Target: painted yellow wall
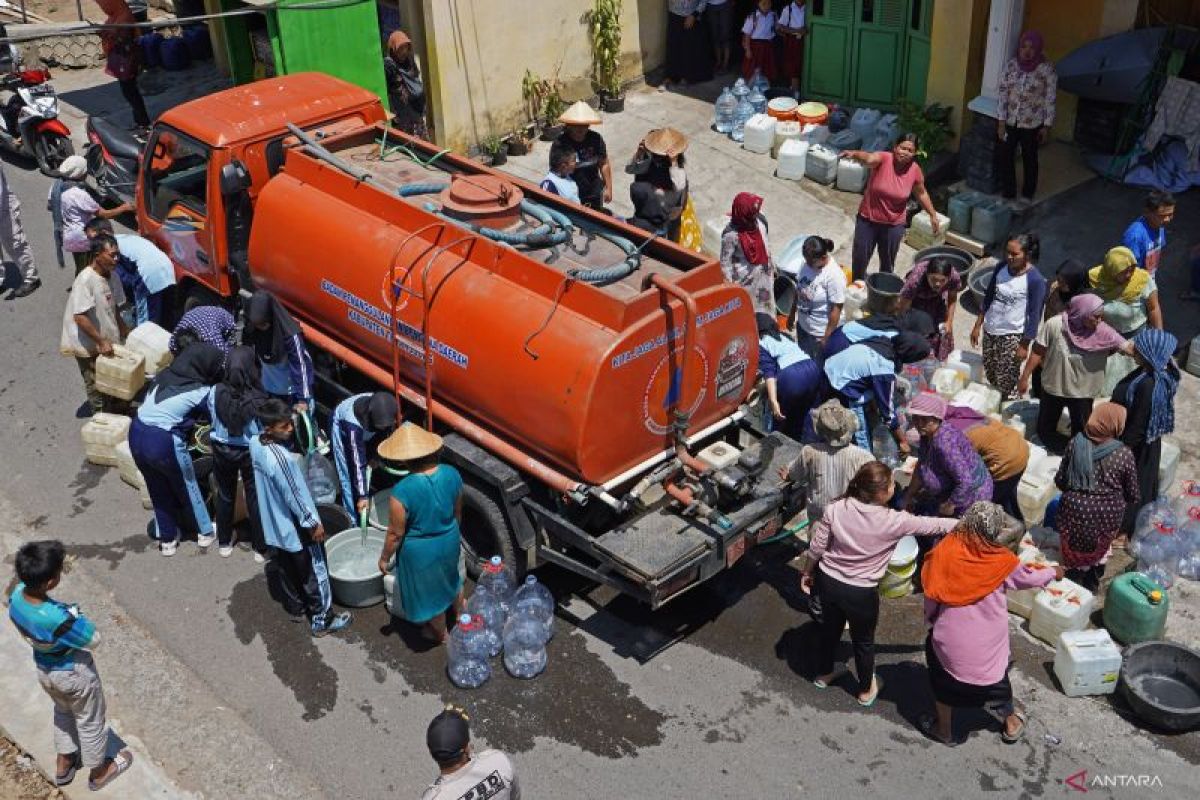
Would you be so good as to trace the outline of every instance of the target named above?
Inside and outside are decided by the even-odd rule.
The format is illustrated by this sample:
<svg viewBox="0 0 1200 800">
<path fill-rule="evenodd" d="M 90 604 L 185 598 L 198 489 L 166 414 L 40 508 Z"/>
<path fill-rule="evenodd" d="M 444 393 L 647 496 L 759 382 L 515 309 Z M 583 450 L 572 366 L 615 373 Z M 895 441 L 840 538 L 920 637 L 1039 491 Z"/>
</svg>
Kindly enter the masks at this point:
<svg viewBox="0 0 1200 800">
<path fill-rule="evenodd" d="M 591 7 L 591 0 L 538 0 L 531 2 L 484 0 L 401 0 L 402 17 L 408 21 L 419 6 L 421 21 L 413 23 L 424 36 L 412 35 L 423 63 L 438 143 L 461 152 L 489 135 L 504 135 L 526 122 L 520 84 L 526 68 L 542 78 L 557 75 L 565 86 L 563 97 L 569 102 L 594 95 L 590 78 L 592 67 L 586 14 Z M 666 3 L 659 0 L 625 0 L 623 11 L 622 70 L 626 80 L 634 80 L 662 62 L 665 45 Z"/>
<path fill-rule="evenodd" d="M 953 108 L 952 121 L 955 137 L 952 147 L 957 145 L 967 103 L 979 93 L 986 47 L 989 0 L 937 0 L 932 19 L 930 64 L 926 90 L 926 103 L 942 103 Z"/>
</svg>

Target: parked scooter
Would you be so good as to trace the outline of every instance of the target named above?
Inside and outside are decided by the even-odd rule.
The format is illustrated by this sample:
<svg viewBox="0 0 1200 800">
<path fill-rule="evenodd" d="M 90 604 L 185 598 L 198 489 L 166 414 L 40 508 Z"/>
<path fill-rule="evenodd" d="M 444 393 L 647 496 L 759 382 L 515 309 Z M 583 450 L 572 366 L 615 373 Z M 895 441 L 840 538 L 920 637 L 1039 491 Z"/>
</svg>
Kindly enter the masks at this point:
<svg viewBox="0 0 1200 800">
<path fill-rule="evenodd" d="M 88 117 L 86 129 L 88 142 L 84 153 L 88 166 L 88 174 L 98 190 L 101 200 L 113 204 L 134 202 L 140 155 L 144 142 L 133 133 L 98 117 Z"/>
<path fill-rule="evenodd" d="M 58 98 L 50 79 L 50 71 L 44 69 L 15 69 L 0 76 L 0 89 L 8 90 L 12 94 L 0 104 L 0 146 L 12 152 L 35 160 L 41 171 L 52 177 L 63 160 L 74 153 L 69 130 L 58 117 Z"/>
</svg>

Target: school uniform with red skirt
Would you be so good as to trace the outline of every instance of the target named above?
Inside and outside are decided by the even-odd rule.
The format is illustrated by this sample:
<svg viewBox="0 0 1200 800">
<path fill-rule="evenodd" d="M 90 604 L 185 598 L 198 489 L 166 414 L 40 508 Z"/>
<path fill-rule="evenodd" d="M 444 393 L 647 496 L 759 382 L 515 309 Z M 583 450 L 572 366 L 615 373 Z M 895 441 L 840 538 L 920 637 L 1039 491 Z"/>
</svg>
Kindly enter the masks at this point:
<svg viewBox="0 0 1200 800">
<path fill-rule="evenodd" d="M 741 32 L 750 39 L 750 47 L 743 60 L 742 70 L 744 79 L 750 80 L 755 69 L 760 70 L 763 76 L 772 81 L 774 80 L 776 73 L 774 46 L 776 15 L 773 11 L 766 12 L 756 9 L 747 16 Z"/>
<path fill-rule="evenodd" d="M 804 37 L 785 33 L 780 35 L 783 41 L 783 55 L 782 76 L 790 80 L 799 78 L 803 67 Z M 789 29 L 802 30 L 806 29 L 806 8 L 804 2 L 791 2 L 783 10 L 779 17 L 778 26 Z"/>
</svg>

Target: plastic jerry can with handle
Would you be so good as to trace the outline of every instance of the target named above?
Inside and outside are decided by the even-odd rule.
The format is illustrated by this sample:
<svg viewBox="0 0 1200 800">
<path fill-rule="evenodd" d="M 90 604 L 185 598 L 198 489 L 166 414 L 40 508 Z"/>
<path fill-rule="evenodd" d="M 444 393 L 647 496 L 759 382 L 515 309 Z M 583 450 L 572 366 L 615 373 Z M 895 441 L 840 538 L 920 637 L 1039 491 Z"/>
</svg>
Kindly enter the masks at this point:
<svg viewBox="0 0 1200 800">
<path fill-rule="evenodd" d="M 985 196 L 973 191 L 966 191 L 953 195 L 948 202 L 948 214 L 950 230 L 962 234 L 968 234 L 971 226 L 971 217 L 975 207 L 984 200 Z"/>
<path fill-rule="evenodd" d="M 863 164 L 855 160 L 847 158 L 842 158 L 838 160 L 836 183 L 836 188 L 841 191 L 856 193 L 863 193 L 869 178 L 869 172 Z"/>
<path fill-rule="evenodd" d="M 1092 695 L 1112 694 L 1116 689 L 1122 662 L 1121 652 L 1110 636 L 1108 630 L 1088 630 L 1064 631 L 1057 639 L 1053 669 L 1065 694 L 1069 697 Z"/>
<path fill-rule="evenodd" d="M 828 126 L 822 124 L 808 123 L 803 125 L 801 132 L 801 138 L 806 140 L 811 144 L 823 144 L 828 140 L 830 133 Z"/>
<path fill-rule="evenodd" d="M 985 244 L 994 244 L 1003 240 L 1008 234 L 1011 223 L 1011 209 L 1003 200 L 993 200 L 977 205 L 972 212 L 970 233 L 971 237 Z"/>
<path fill-rule="evenodd" d="M 750 152 L 765 154 L 770 153 L 774 140 L 775 127 L 777 121 L 772 117 L 766 114 L 755 114 L 745 122 L 742 145 L 744 149 Z"/>
<path fill-rule="evenodd" d="M 939 224 L 939 230 L 935 235 L 933 231 L 931 219 L 927 212 L 921 211 L 913 217 L 911 225 L 906 236 L 906 241 L 915 249 L 921 250 L 931 247 L 939 246 L 944 244 L 950 218 L 940 213 L 936 213 Z"/>
<path fill-rule="evenodd" d="M 83 425 L 81 433 L 83 440 L 86 460 L 94 464 L 109 466 L 114 466 L 118 464 L 116 448 L 118 444 L 127 440 L 132 418 L 122 415 L 100 412 L 95 414 Z"/>
<path fill-rule="evenodd" d="M 143 508 L 148 510 L 153 508 L 153 504 L 143 477 L 134 460 L 127 440 L 119 443 L 115 449 L 118 470 L 122 481 L 138 490 Z M 235 522 L 240 521 L 235 512 Z M 245 519 L 245 514 L 241 513 L 241 518 Z"/>
<path fill-rule="evenodd" d="M 1163 437 L 1162 439 L 1159 469 L 1159 493 L 1164 494 L 1169 492 L 1174 484 L 1181 453 L 1180 448 L 1176 442 L 1169 438 Z"/>
<path fill-rule="evenodd" d="M 800 180 L 805 173 L 809 147 L 809 142 L 797 139 L 784 141 L 779 151 L 778 158 L 778 164 L 776 172 L 777 177 L 790 180 Z"/>
<path fill-rule="evenodd" d="M 1087 627 L 1088 621 L 1094 606 L 1094 594 L 1066 578 L 1049 583 L 1035 598 L 1028 631 L 1034 636 L 1050 644 L 1056 644 L 1059 634 L 1067 631 L 1082 630 Z"/>
<path fill-rule="evenodd" d="M 722 235 L 729 222 L 728 216 L 720 216 L 706 221 L 703 227 L 702 240 L 703 251 L 709 256 L 720 257 Z"/>
<path fill-rule="evenodd" d="M 800 123 L 794 120 L 777 120 L 774 136 L 771 154 L 773 158 L 778 158 L 784 143 L 790 140 L 796 140 L 800 139 L 801 127 Z"/>
<path fill-rule="evenodd" d="M 100 355 L 95 361 L 95 388 L 102 393 L 123 400 L 132 400 L 145 385 L 145 357 L 121 345 L 113 345 L 113 352 L 111 356 Z"/>
<path fill-rule="evenodd" d="M 837 151 L 823 144 L 812 144 L 809 149 L 806 164 L 806 174 L 810 179 L 825 185 L 829 185 L 835 181 L 837 172 L 838 156 Z"/>
<path fill-rule="evenodd" d="M 1141 572 L 1126 572 L 1115 578 L 1108 588 L 1103 609 L 1103 623 L 1114 638 L 1126 645 L 1163 638 L 1170 605 L 1168 593 L 1163 587 Z"/>
<path fill-rule="evenodd" d="M 152 377 L 171 363 L 173 356 L 169 348 L 171 333 L 153 322 L 146 322 L 134 328 L 126 339 L 124 346 L 131 351 L 142 355 L 145 360 L 145 371 L 147 378 Z"/>
<path fill-rule="evenodd" d="M 951 398 L 965 387 L 967 376 L 962 371 L 949 367 L 939 367 L 933 374 L 930 382 L 934 391 L 945 398 Z"/>
</svg>

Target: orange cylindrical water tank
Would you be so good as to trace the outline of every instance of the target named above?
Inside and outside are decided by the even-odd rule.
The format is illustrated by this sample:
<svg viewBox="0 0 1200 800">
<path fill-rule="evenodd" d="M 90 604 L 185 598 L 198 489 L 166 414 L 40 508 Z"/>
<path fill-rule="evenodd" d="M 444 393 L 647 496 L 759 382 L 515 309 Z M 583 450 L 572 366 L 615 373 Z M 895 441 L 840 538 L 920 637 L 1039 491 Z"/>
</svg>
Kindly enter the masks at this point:
<svg viewBox="0 0 1200 800">
<path fill-rule="evenodd" d="M 422 331 L 429 330 L 434 397 L 510 443 L 581 481 L 600 485 L 671 446 L 671 410 L 677 405 L 691 412 L 691 431 L 699 430 L 731 414 L 749 392 L 756 373 L 758 348 L 752 308 L 746 291 L 723 282 L 719 268 L 711 263 L 670 277 L 691 294 L 698 306 L 693 350 L 684 373 L 679 369 L 685 317 L 682 303 L 651 288 L 630 299 L 579 281 L 567 281 L 563 272 L 439 218 L 370 184 L 356 184 L 343 174 L 308 162 L 293 152 L 286 170 L 268 182 L 257 199 L 250 251 L 251 272 L 257 285 L 275 293 L 297 316 L 390 372 L 392 363 L 391 335 L 401 347 L 402 378 L 415 388 L 424 386 Z"/>
</svg>

